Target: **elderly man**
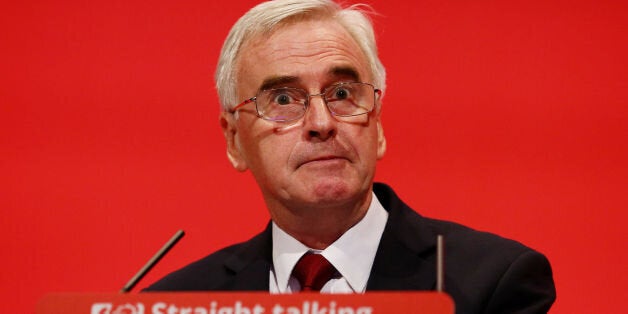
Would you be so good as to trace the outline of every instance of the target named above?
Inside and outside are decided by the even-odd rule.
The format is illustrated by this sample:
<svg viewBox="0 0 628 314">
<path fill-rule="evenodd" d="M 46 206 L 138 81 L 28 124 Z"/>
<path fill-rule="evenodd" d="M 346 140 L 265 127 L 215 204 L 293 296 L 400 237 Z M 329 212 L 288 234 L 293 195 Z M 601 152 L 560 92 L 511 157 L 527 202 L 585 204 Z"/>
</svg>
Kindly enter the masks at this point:
<svg viewBox="0 0 628 314">
<path fill-rule="evenodd" d="M 451 223 L 422 217 L 402 202 L 388 186 L 373 182 L 377 162 L 386 152 L 386 142 L 380 119 L 381 100 L 385 89 L 385 71 L 378 58 L 372 26 L 367 16 L 356 6 L 344 8 L 329 0 L 277 0 L 260 4 L 244 15 L 233 27 L 223 47 L 216 75 L 217 87 L 223 108 L 220 121 L 227 144 L 227 156 L 237 171 L 251 171 L 261 190 L 272 221 L 263 232 L 250 240 L 221 250 L 165 277 L 147 289 L 151 291 L 256 290 L 284 293 L 306 290 L 361 293 L 374 290 L 429 290 L 435 287 L 435 244 L 437 235 L 442 234 L 446 240 L 446 292 L 452 295 L 459 313 L 529 313 L 546 312 L 554 301 L 555 294 L 550 265 L 544 256 L 516 242 Z M 321 271 L 310 272 L 311 266 Z"/>
</svg>

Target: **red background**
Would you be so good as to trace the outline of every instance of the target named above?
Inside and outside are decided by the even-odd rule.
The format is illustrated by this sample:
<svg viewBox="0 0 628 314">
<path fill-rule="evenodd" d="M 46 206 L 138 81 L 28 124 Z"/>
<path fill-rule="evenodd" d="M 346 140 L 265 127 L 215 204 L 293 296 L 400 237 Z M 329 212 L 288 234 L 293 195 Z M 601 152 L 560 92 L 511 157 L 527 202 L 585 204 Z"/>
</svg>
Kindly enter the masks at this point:
<svg viewBox="0 0 628 314">
<path fill-rule="evenodd" d="M 30 1 L 5 2 L 0 16 L 0 233 L 2 237 L 0 281 L 4 312 L 29 312 L 44 293 L 56 291 L 116 292 L 179 227 L 188 235 L 141 284 L 140 289 L 168 272 L 221 247 L 245 239 L 260 231 L 269 217 L 251 175 L 238 173 L 228 164 L 218 121 L 218 105 L 212 79 L 219 48 L 233 22 L 257 1 L 145 1 Z M 452 220 L 519 240 L 545 253 L 553 264 L 559 296 L 552 313 L 617 312 L 626 297 L 628 255 L 625 229 L 628 179 L 627 120 L 627 1 L 596 0 L 457 1 L 371 1 L 381 15 L 375 18 L 381 55 L 389 76 L 383 121 L 389 149 L 378 168 L 377 179 L 391 184 L 405 201 L 426 216 Z"/>
</svg>

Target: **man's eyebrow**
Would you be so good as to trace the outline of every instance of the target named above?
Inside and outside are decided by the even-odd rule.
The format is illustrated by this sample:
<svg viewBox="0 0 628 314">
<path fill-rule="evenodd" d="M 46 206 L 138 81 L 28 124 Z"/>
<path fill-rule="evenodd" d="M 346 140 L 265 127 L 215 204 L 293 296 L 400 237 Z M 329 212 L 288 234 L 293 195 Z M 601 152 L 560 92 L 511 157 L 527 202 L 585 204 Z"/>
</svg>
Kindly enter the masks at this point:
<svg viewBox="0 0 628 314">
<path fill-rule="evenodd" d="M 358 72 L 354 67 L 348 66 L 343 66 L 339 67 L 335 67 L 330 70 L 329 73 L 330 74 L 337 77 L 347 77 L 354 81 L 359 82 L 360 82 L 360 76 Z"/>
<path fill-rule="evenodd" d="M 299 77 L 293 76 L 276 76 L 274 77 L 270 77 L 265 79 L 262 83 L 259 89 L 259 91 L 275 88 L 280 87 L 283 85 L 294 83 L 300 81 Z"/>
<path fill-rule="evenodd" d="M 275 88 L 282 87 L 286 85 L 293 84 L 301 81 L 300 77 L 294 76 L 275 76 L 264 79 L 258 90 L 260 91 Z M 358 72 L 354 67 L 348 66 L 340 66 L 331 68 L 328 72 L 331 76 L 342 78 L 347 78 L 353 81 L 360 82 L 360 76 Z"/>
</svg>

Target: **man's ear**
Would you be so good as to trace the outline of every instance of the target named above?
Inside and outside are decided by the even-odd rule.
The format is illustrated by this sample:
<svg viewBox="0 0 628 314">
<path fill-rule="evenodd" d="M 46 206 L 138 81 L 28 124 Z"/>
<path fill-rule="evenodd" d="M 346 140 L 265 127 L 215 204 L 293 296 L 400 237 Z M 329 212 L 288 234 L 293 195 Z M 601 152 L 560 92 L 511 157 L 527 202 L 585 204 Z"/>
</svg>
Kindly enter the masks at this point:
<svg viewBox="0 0 628 314">
<path fill-rule="evenodd" d="M 377 159 L 379 160 L 383 158 L 385 154 L 386 150 L 386 137 L 385 139 L 381 118 L 382 110 L 382 106 L 381 99 L 378 99 L 376 105 L 376 109 L 377 137 Z"/>
<path fill-rule="evenodd" d="M 384 134 L 383 127 L 381 123 L 381 118 L 379 118 L 377 122 L 377 158 L 378 160 L 383 158 L 386 151 L 386 140 Z"/>
<path fill-rule="evenodd" d="M 233 167 L 237 170 L 242 172 L 248 169 L 246 162 L 240 148 L 237 135 L 237 121 L 233 114 L 223 111 L 220 115 L 220 124 L 223 131 L 227 146 L 227 156 Z"/>
</svg>

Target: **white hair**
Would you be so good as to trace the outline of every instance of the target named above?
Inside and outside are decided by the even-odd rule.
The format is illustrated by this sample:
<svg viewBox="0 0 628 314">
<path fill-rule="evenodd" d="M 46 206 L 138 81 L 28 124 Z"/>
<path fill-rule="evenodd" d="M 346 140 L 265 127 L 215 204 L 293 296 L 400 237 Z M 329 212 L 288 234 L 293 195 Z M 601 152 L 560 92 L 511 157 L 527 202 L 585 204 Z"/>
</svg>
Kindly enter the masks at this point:
<svg viewBox="0 0 628 314">
<path fill-rule="evenodd" d="M 238 97 L 236 89 L 237 83 L 237 65 L 240 49 L 246 41 L 249 41 L 261 35 L 268 35 L 279 26 L 290 21 L 318 18 L 332 18 L 345 28 L 359 46 L 366 57 L 371 71 L 375 86 L 384 92 L 386 75 L 384 67 L 379 59 L 377 49 L 373 27 L 368 13 L 374 13 L 370 6 L 362 4 L 353 5 L 345 8 L 330 0 L 275 0 L 261 3 L 250 10 L 235 23 L 227 37 L 222 48 L 215 75 L 216 86 L 221 104 L 224 110 L 228 110 L 241 101 Z"/>
</svg>

